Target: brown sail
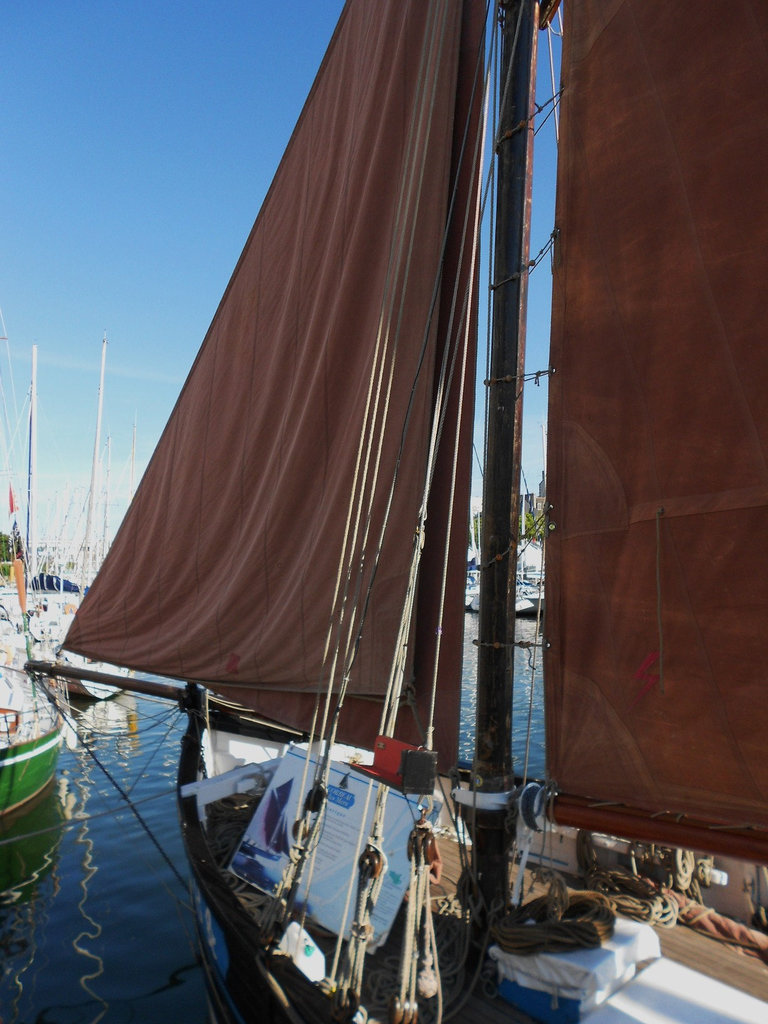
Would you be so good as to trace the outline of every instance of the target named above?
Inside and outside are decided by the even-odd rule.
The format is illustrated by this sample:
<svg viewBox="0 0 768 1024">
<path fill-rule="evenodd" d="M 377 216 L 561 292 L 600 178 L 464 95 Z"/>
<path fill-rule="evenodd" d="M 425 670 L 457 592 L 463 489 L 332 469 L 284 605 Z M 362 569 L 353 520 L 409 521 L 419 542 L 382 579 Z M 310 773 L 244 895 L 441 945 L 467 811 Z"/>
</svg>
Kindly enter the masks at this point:
<svg viewBox="0 0 768 1024">
<path fill-rule="evenodd" d="M 698 4 L 684 13 L 678 5 L 644 0 L 581 0 L 566 6 L 558 202 L 548 473 L 553 528 L 547 556 L 547 743 L 551 775 L 564 794 L 678 816 L 760 831 L 768 825 L 768 706 L 766 691 L 768 584 L 768 359 L 764 336 L 763 279 L 768 257 L 768 111 L 768 6 L 758 0 Z"/>
<path fill-rule="evenodd" d="M 353 3 L 347 5 L 270 190 L 172 415 L 112 548 L 67 637 L 66 649 L 140 670 L 202 682 L 286 724 L 308 728 L 318 687 L 334 687 L 351 664 L 350 688 L 340 734 L 361 742 L 374 737 L 397 642 L 422 502 L 439 368 L 467 333 L 473 225 L 478 179 L 470 164 L 476 149 L 484 6 L 480 3 Z M 443 630 L 440 701 L 446 723 L 435 742 L 450 759 L 456 743 L 467 516 L 452 519 L 449 568 L 453 591 L 441 619 L 439 575 L 450 521 L 449 499 L 468 509 L 472 381 L 462 385 L 460 354 L 451 380 L 450 403 L 464 398 L 461 430 L 445 436 L 429 508 L 425 565 L 411 659 L 424 722 L 431 680 L 435 632 Z M 341 636 L 350 647 L 334 677 L 327 652 Z M 461 464 L 454 492 L 441 481 L 458 446 Z M 414 726 L 404 738 L 421 739 Z"/>
</svg>

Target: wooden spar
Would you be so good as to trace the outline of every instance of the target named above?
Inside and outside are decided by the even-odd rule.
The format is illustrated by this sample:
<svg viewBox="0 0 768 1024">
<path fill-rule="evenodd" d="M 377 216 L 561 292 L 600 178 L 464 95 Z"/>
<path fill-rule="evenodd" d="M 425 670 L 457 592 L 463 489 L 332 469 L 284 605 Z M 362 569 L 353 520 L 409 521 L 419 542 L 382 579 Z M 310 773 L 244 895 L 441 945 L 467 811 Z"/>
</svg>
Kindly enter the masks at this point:
<svg viewBox="0 0 768 1024">
<path fill-rule="evenodd" d="M 493 290 L 493 322 L 488 387 L 488 420 L 483 497 L 482 552 L 478 644 L 478 668 L 475 769 L 475 787 L 479 793 L 505 793 L 514 787 L 511 748 L 512 669 L 515 622 L 515 592 L 520 503 L 522 400 L 521 391 L 525 349 L 525 321 L 530 225 L 533 130 L 533 111 L 538 19 L 537 0 L 513 0 L 500 6 L 503 14 L 500 88 L 504 97 L 499 115 L 497 209 Z M 480 883 L 487 906 L 508 896 L 508 815 L 506 809 L 478 813 L 475 839 Z"/>
<path fill-rule="evenodd" d="M 763 864 L 768 863 L 768 828 L 740 828 L 736 825 L 717 825 L 670 813 L 651 815 L 646 811 L 620 805 L 597 804 L 587 799 L 559 793 L 555 798 L 550 816 L 556 824 L 648 843 L 653 843 L 733 857 Z"/>
<path fill-rule="evenodd" d="M 149 696 L 154 696 L 177 700 L 186 692 L 186 684 L 176 683 L 130 677 L 91 670 L 66 664 L 30 660 L 25 665 L 25 670 L 31 673 L 61 678 L 82 680 L 115 686 L 121 689 Z"/>
</svg>

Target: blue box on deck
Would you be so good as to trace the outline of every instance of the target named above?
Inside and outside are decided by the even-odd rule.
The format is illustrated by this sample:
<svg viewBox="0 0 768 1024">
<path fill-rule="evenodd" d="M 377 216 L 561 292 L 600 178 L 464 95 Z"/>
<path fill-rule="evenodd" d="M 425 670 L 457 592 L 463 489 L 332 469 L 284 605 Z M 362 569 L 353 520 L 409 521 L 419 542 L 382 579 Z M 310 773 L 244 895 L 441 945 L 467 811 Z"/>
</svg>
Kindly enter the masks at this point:
<svg viewBox="0 0 768 1024">
<path fill-rule="evenodd" d="M 554 995 L 549 992 L 524 987 L 515 982 L 504 979 L 498 985 L 499 995 L 509 1003 L 543 1024 L 577 1024 L 582 1019 L 581 1004 L 579 1000 Z"/>
<path fill-rule="evenodd" d="M 601 946 L 594 949 L 580 949 L 564 953 L 539 953 L 528 955 L 506 953 L 497 946 L 490 946 L 489 955 L 496 963 L 499 995 L 541 1024 L 576 1024 L 635 976 L 637 965 L 660 957 L 659 939 L 650 926 L 619 918 L 616 922 L 614 935 Z"/>
</svg>

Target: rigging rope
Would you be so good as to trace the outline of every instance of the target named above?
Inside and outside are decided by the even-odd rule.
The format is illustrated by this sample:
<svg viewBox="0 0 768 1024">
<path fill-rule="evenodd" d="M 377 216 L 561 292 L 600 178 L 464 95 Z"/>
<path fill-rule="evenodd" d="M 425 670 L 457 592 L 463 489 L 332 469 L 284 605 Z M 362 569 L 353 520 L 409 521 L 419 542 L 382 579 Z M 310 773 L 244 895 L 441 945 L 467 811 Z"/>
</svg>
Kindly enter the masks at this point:
<svg viewBox="0 0 768 1024">
<path fill-rule="evenodd" d="M 387 870 L 387 859 L 381 847 L 369 843 L 359 862 L 357 903 L 355 917 L 352 924 L 343 965 L 334 995 L 334 1008 L 340 1019 L 351 1018 L 359 1008 L 366 948 L 373 935 L 371 915 L 377 901 Z"/>
<path fill-rule="evenodd" d="M 355 882 L 354 874 L 350 873 L 344 908 L 341 919 L 342 923 L 337 938 L 332 965 L 328 975 L 332 985 L 336 983 L 337 976 L 342 950 L 348 914 Z M 364 824 L 367 819 L 370 799 L 374 784 L 372 779 L 366 791 L 366 799 L 360 823 L 354 857 L 355 861 L 359 864 L 361 855 L 361 849 L 364 837 Z"/>
<path fill-rule="evenodd" d="M 367 551 L 372 522 L 372 497 L 381 467 L 381 447 L 376 448 L 373 428 L 387 419 L 389 390 L 392 380 L 392 357 L 397 346 L 399 326 L 394 292 L 388 299 L 391 304 L 382 311 L 380 342 L 375 361 L 376 382 L 372 376 L 365 422 L 371 431 L 361 436 L 345 531 L 345 549 L 338 567 L 334 614 L 330 619 L 326 643 L 328 678 L 322 717 L 320 713 L 321 691 L 318 685 L 313 734 L 326 737 L 325 748 L 315 773 L 316 798 L 323 803 L 330 762 L 330 747 L 335 736 L 359 642 L 361 624 L 365 616 L 389 514 L 388 504 L 369 574 L 368 590 L 363 595 L 363 558 L 357 567 L 353 551 Z M 395 715 L 402 699 L 408 621 L 414 599 L 416 575 L 423 540 L 426 515 L 426 498 L 414 540 L 411 575 L 406 614 L 403 618 L 397 654 L 393 661 L 385 710 L 382 719 L 382 733 L 393 728 Z M 322 827 L 322 809 L 311 800 L 299 824 L 286 891 L 285 912 L 289 912 L 295 898 L 304 863 Z M 361 939 L 365 932 L 365 912 L 373 887 L 367 890 L 369 868 L 367 862 L 362 868 L 355 927 Z M 398 237 L 396 253 L 393 247 L 393 279 L 401 270 L 407 276 L 409 252 L 405 235 Z M 363 956 L 353 949 L 347 967 L 352 990 L 360 991 L 356 973 Z M 426 728 L 426 743 L 431 747 L 433 726 L 432 721 L 437 681 L 436 657 L 432 695 L 432 704 Z M 449 360 L 446 354 L 440 388 L 446 390 L 454 371 L 456 353 Z M 430 950 L 435 943 L 435 930 L 424 918 L 422 937 Z M 438 436 L 442 429 L 442 406 L 436 418 Z M 424 891 L 419 889 L 414 902 L 424 902 Z M 408 976 L 406 998 L 412 991 L 412 975 Z M 456 298 L 454 294 L 451 318 L 455 312 Z M 316 723 L 321 716 L 322 722 L 316 733 Z M 463 314 L 465 318 L 467 299 L 465 295 Z M 434 453 L 430 457 L 430 480 Z M 352 570 L 360 568 L 360 573 L 355 576 Z"/>
<path fill-rule="evenodd" d="M 130 790 L 126 791 L 98 756 L 91 743 L 77 731 L 77 723 L 71 713 L 69 706 L 58 699 L 47 684 L 43 675 L 35 674 L 34 678 L 47 699 L 58 711 L 65 723 L 77 733 L 82 748 L 97 766 L 123 800 L 164 860 L 179 883 L 186 891 L 188 887 L 186 882 L 139 810 L 136 801 L 131 799 Z"/>
<path fill-rule="evenodd" d="M 577 857 L 580 870 L 589 885 L 606 896 L 616 911 L 624 916 L 654 925 L 672 927 L 677 922 L 678 908 L 673 898 L 649 879 L 620 867 L 610 869 L 599 865 L 591 833 L 580 830 L 577 837 Z"/>
<path fill-rule="evenodd" d="M 366 568 L 365 555 L 373 522 L 373 508 L 383 451 L 383 426 L 388 420 L 390 395 L 394 374 L 394 361 L 400 334 L 405 281 L 407 281 L 415 228 L 414 211 L 426 160 L 423 128 L 433 108 L 439 62 L 435 57 L 442 45 L 447 11 L 438 4 L 432 10 L 433 25 L 425 34 L 421 58 L 419 103 L 415 105 L 406 152 L 412 155 L 402 177 L 394 239 L 390 254 L 386 287 L 368 392 L 365 422 L 360 438 L 345 530 L 346 549 L 341 551 L 337 581 L 337 604 L 329 620 L 326 655 L 331 654 L 320 736 L 326 736 L 325 748 L 315 770 L 315 785 L 325 791 L 330 769 L 330 756 L 356 655 L 388 519 L 394 488 L 393 479 L 383 518 L 365 593 L 363 589 Z M 305 859 L 305 847 L 298 846 L 288 890 L 286 911 L 291 911 Z M 305 809 L 304 823 L 310 844 L 319 827 L 318 818 L 308 822 Z M 341 660 L 341 672 L 335 706 L 331 710 L 337 667 Z M 329 653 L 331 635 L 337 629 L 336 647 Z M 349 609 L 349 618 L 345 639 L 343 635 L 344 620 Z M 405 655 L 399 649 L 392 672 L 397 672 L 397 659 Z M 414 137 L 420 137 L 423 143 L 418 147 L 411 144 Z M 339 593 L 339 583 L 344 578 L 344 589 Z"/>
<path fill-rule="evenodd" d="M 431 913 L 430 879 L 439 880 L 440 862 L 433 831 L 423 814 L 412 830 L 408 845 L 410 868 L 409 888 L 406 905 L 406 918 L 399 967 L 399 983 L 397 996 L 392 1001 L 390 1015 L 393 1020 L 415 1020 L 418 1015 L 417 994 L 424 999 L 440 994 L 439 962 Z"/>
<path fill-rule="evenodd" d="M 455 422 L 456 426 L 453 449 L 449 507 L 450 511 L 446 528 L 439 608 L 439 620 L 442 624 L 445 602 L 450 544 L 453 526 L 453 513 L 459 455 L 460 435 L 463 418 L 465 387 L 470 347 L 471 318 L 468 311 L 470 297 L 474 292 L 476 256 L 479 239 L 480 211 L 480 193 L 478 188 L 475 211 L 474 228 L 470 242 L 472 251 L 470 263 L 472 270 L 463 298 L 463 304 L 457 329 L 457 338 L 461 335 L 461 368 L 459 388 L 459 407 Z M 434 661 L 428 723 L 424 745 L 429 749 L 433 747 L 434 716 L 438 684 L 438 673 L 442 627 L 438 631 Z M 432 482 L 437 444 L 443 433 L 446 404 L 443 404 L 434 427 L 435 433 L 430 453 L 430 468 L 427 475 L 427 485 L 423 503 L 424 514 L 426 514 L 426 501 Z M 477 170 L 480 157 L 484 147 L 488 113 L 488 70 L 485 79 L 485 102 L 482 131 L 478 133 L 472 165 L 473 175 Z M 467 206 L 462 233 L 461 253 L 466 243 L 471 206 Z M 452 328 L 458 289 L 454 289 L 451 308 L 451 319 L 447 331 L 448 338 L 453 336 Z M 452 364 L 448 381 L 448 391 L 455 370 Z M 454 352 L 453 358 L 454 364 L 459 352 Z"/>
</svg>

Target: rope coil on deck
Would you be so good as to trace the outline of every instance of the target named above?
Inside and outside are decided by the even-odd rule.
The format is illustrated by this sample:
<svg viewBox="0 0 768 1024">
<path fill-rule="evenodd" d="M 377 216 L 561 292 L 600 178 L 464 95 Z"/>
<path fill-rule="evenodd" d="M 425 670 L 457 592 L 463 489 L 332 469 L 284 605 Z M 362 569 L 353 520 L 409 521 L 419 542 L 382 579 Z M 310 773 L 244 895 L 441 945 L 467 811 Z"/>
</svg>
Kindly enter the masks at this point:
<svg viewBox="0 0 768 1024">
<path fill-rule="evenodd" d="M 492 939 L 506 952 L 525 955 L 540 952 L 559 952 L 582 948 L 595 948 L 613 934 L 616 916 L 609 900 L 604 894 L 592 891 L 569 892 L 562 877 L 553 873 L 550 877 L 550 889 L 548 894 L 534 899 L 510 911 L 491 926 Z"/>
<path fill-rule="evenodd" d="M 664 927 L 674 927 L 678 918 L 678 905 L 670 894 L 649 879 L 619 867 L 609 869 L 599 865 L 592 841 L 591 832 L 580 831 L 577 838 L 577 852 L 579 867 L 589 887 L 603 894 L 610 902 L 616 913 L 643 922 Z"/>
</svg>

